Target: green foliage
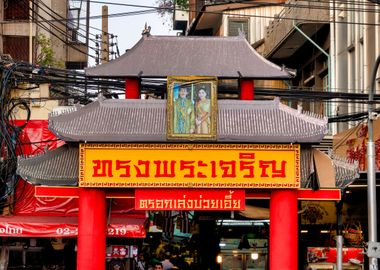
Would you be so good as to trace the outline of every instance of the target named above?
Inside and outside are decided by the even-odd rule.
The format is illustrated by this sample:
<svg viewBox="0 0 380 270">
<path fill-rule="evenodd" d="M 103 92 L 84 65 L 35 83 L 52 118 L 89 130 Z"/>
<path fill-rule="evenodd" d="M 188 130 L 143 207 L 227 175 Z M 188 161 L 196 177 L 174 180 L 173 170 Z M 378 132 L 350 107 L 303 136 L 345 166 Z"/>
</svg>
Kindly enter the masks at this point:
<svg viewBox="0 0 380 270">
<path fill-rule="evenodd" d="M 177 5 L 182 9 L 188 9 L 189 7 L 189 0 L 176 0 L 175 3 L 176 1 L 176 5 Z"/>
<path fill-rule="evenodd" d="M 168 14 L 171 14 L 175 6 L 176 6 L 180 9 L 185 9 L 186 11 L 189 7 L 189 0 L 156 0 L 157 7 L 158 7 L 157 11 L 159 15 L 163 17 Z"/>
<path fill-rule="evenodd" d="M 36 64 L 43 66 L 59 67 L 60 68 L 64 67 L 64 65 L 63 61 L 57 61 L 55 58 L 54 52 L 51 46 L 51 40 L 48 38 L 43 34 L 38 34 L 36 40 L 37 46 L 39 50 L 39 52 L 36 58 Z"/>
</svg>

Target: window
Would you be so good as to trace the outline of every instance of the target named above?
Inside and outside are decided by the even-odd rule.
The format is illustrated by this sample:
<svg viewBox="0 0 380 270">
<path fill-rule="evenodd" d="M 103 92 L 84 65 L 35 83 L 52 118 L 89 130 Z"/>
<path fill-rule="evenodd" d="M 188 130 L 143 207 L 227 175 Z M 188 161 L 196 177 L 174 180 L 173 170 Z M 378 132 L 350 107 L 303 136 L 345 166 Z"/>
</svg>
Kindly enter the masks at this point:
<svg viewBox="0 0 380 270">
<path fill-rule="evenodd" d="M 244 32 L 246 39 L 249 40 L 249 28 L 248 19 L 229 19 L 228 24 L 228 36 L 238 36 L 239 34 L 239 30 L 242 32 Z"/>
<path fill-rule="evenodd" d="M 28 1 L 10 0 L 6 0 L 8 1 L 3 1 L 4 3 L 4 19 L 8 21 L 9 20 L 29 20 L 29 5 Z"/>
<path fill-rule="evenodd" d="M 11 55 L 12 58 L 16 61 L 29 61 L 29 37 L 13 36 L 3 36 L 3 53 Z"/>
</svg>

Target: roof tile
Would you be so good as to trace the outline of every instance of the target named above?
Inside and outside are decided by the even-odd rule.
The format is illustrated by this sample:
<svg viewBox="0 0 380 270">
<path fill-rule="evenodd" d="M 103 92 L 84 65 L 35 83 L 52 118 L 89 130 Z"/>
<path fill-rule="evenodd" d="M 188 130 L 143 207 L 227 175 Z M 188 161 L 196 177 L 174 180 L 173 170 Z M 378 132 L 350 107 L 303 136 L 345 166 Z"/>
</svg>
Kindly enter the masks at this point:
<svg viewBox="0 0 380 270">
<path fill-rule="evenodd" d="M 221 78 L 232 78 L 281 79 L 292 78 L 291 74 L 287 70 L 272 63 L 257 53 L 247 41 L 244 37 L 210 37 L 198 36 L 194 37 L 182 36 L 143 36 L 137 44 L 120 57 L 107 63 L 91 68 L 86 69 L 86 75 L 96 77 L 138 77 L 142 78 L 151 77 L 165 78 L 168 76 L 215 76 Z"/>
<path fill-rule="evenodd" d="M 79 142 L 166 142 L 166 100 L 128 100 L 100 99 L 83 107 L 76 107 L 61 115 L 50 115 L 49 120 L 49 129 L 58 137 L 66 141 Z M 302 113 L 281 103 L 278 99 L 269 101 L 218 100 L 217 141 L 222 142 L 279 143 L 315 143 L 320 141 L 327 132 L 327 119 L 308 113 Z"/>
</svg>

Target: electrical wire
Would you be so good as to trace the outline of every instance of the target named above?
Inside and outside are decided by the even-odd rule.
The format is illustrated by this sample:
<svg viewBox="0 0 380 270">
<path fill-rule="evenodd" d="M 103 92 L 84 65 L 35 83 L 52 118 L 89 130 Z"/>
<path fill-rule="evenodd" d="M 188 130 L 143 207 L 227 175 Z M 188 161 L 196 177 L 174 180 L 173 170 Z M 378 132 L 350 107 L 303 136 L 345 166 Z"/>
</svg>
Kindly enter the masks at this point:
<svg viewBox="0 0 380 270">
<path fill-rule="evenodd" d="M 342 9 L 342 7 L 336 7 L 336 8 L 327 6 L 325 7 L 318 5 L 301 4 L 283 3 L 264 2 L 256 3 L 249 3 L 246 1 L 236 1 L 232 3 L 242 4 L 247 3 L 245 4 L 250 5 L 253 7 L 278 6 L 282 6 L 285 8 L 295 8 L 313 10 L 326 10 L 349 11 L 365 12 L 376 13 L 380 13 L 375 9 L 353 9 L 355 8 L 347 9 Z M 264 18 L 275 19 L 273 16 L 246 14 L 230 12 L 234 9 L 229 8 L 228 10 L 224 11 L 210 11 L 202 10 L 201 13 L 205 14 L 224 15 L 246 17 Z M 174 11 L 174 7 L 164 7 L 141 5 L 120 3 L 100 1 L 90 1 L 93 3 L 123 6 L 130 7 L 149 8 L 157 10 L 165 11 L 166 10 L 172 12 Z M 355 24 L 372 26 L 376 26 L 380 25 L 375 23 L 354 22 L 336 21 L 334 23 L 343 24 L 350 24 L 355 25 Z M 314 20 L 306 18 L 302 18 L 301 22 L 320 23 L 330 23 L 334 20 Z M 197 12 L 197 10 L 186 8 L 176 8 L 176 10 L 184 11 L 189 12 Z M 289 20 L 293 20 L 298 18 L 288 17 L 282 17 L 278 19 Z M 307 1 L 310 2 L 320 3 L 320 1 Z M 94 15 L 91 19 L 98 19 Z M 113 13 L 108 16 L 113 17 Z M 333 3 L 331 2 L 322 2 L 323 3 Z M 232 4 L 227 2 L 226 4 Z"/>
<path fill-rule="evenodd" d="M 109 13 L 108 18 L 122 17 L 133 16 L 152 13 L 156 12 L 158 10 L 168 10 L 172 12 L 174 11 L 174 8 L 162 8 L 155 6 L 138 5 L 128 4 L 124 4 L 125 6 L 147 8 L 146 10 L 137 11 L 129 12 L 125 12 L 110 14 Z M 380 23 L 349 22 L 344 21 L 324 20 L 314 20 L 306 18 L 302 18 L 301 23 L 323 23 L 327 24 L 333 22 L 337 24 L 355 25 L 372 26 L 380 26 Z M 246 14 L 236 13 L 225 11 L 218 12 L 208 11 L 201 11 L 201 13 L 208 14 L 206 13 L 217 15 L 223 15 L 244 17 L 261 18 L 272 19 L 276 19 L 272 16 L 260 15 Z M 101 19 L 103 15 L 96 15 L 94 16 L 89 16 L 89 19 Z M 197 12 L 197 10 L 187 9 L 178 9 L 178 10 L 190 12 Z M 293 17 L 283 17 L 280 19 L 287 20 L 292 20 L 298 19 Z M 57 20 L 52 19 L 48 20 L 46 19 L 41 22 L 56 22 Z M 298 6 L 301 8 L 310 8 L 310 6 Z M 366 12 L 366 10 L 360 10 L 358 9 L 354 11 L 362 12 Z M 100 3 L 109 4 L 109 2 L 96 1 Z M 64 21 L 68 21 L 72 19 L 59 19 Z M 325 7 L 324 10 L 331 10 L 333 9 Z M 79 20 L 83 20 L 87 17 L 80 17 Z M 378 11 L 376 10 L 371 13 Z M 270 2 L 267 3 L 271 4 Z"/>
<path fill-rule="evenodd" d="M 43 67 L 37 67 L 21 62 L 19 63 L 4 63 L 0 68 L 2 73 L 0 103 L 0 115 L 1 119 L 0 130 L 0 149 L 1 153 L 0 168 L 0 189 L 3 193 L 1 199 L 3 200 L 9 196 L 15 194 L 15 188 L 19 180 L 15 173 L 18 155 L 23 155 L 22 146 L 26 144 L 32 144 L 39 148 L 38 144 L 45 143 L 49 141 L 31 142 L 27 143 L 21 142 L 19 136 L 21 132 L 27 124 L 30 118 L 30 109 L 28 105 L 30 100 L 37 100 L 41 101 L 46 99 L 10 98 L 10 92 L 13 86 L 22 83 L 36 84 L 49 83 L 51 92 L 58 96 L 47 99 L 64 100 L 72 99 L 85 104 L 90 102 L 99 94 L 102 87 L 106 87 L 111 94 L 122 95 L 124 92 L 124 79 L 111 79 L 87 78 L 84 73 L 79 72 Z M 286 99 L 301 101 L 347 104 L 348 103 L 359 103 L 366 104 L 367 94 L 358 94 L 334 92 L 308 91 L 304 89 L 295 87 L 288 90 L 281 89 L 255 88 L 255 95 L 263 97 L 272 96 L 279 96 Z M 362 121 L 368 117 L 368 112 L 363 111 L 353 113 L 330 117 L 329 123 L 337 122 L 358 121 Z M 160 92 L 166 92 L 166 84 L 162 83 L 157 86 L 156 81 L 145 80 L 143 84 L 143 92 L 153 91 Z M 57 30 L 58 34 L 63 34 L 64 30 L 50 23 L 45 26 L 42 22 L 52 22 L 39 15 L 34 11 L 33 13 L 43 20 L 36 20 L 37 24 L 54 35 L 54 31 L 51 29 Z M 19 108 L 27 111 L 27 115 L 24 123 L 18 126 L 14 125 L 14 111 Z M 143 11 L 113 14 L 123 16 L 120 14 L 138 15 L 153 10 L 141 10 Z M 62 16 L 58 17 L 51 16 L 57 20 L 62 22 L 66 20 Z M 380 96 L 376 94 L 375 99 L 376 104 L 380 103 Z M 15 201 L 23 200 L 22 193 Z M 84 86 L 89 90 L 86 91 L 81 90 Z M 61 41 L 65 40 L 55 35 Z M 0 202 L 3 206 L 8 205 Z"/>
<path fill-rule="evenodd" d="M 22 154 L 22 147 L 28 144 L 32 144 L 36 146 L 36 151 L 42 150 L 42 145 L 49 141 L 31 142 L 22 142 L 18 136 L 29 120 L 30 114 L 26 117 L 25 123 L 17 127 L 12 124 L 13 120 L 13 111 L 20 106 L 25 110 L 27 108 L 30 101 L 47 100 L 43 98 L 39 99 L 25 98 L 9 98 L 9 94 L 12 87 L 21 83 L 36 84 L 49 83 L 51 93 L 59 95 L 48 99 L 65 100 L 72 99 L 83 104 L 91 103 L 104 85 L 110 91 L 110 98 L 113 94 L 118 95 L 124 94 L 124 86 L 125 82 L 123 78 L 119 79 L 86 78 L 84 73 L 78 71 L 44 67 L 38 67 L 25 63 L 3 63 L 2 74 L 0 109 L 2 123 L 1 128 L 1 178 L 0 187 L 3 199 L 14 194 L 14 188 L 20 179 L 15 177 L 15 171 L 17 159 L 17 155 Z M 362 94 L 327 92 L 314 92 L 296 87 L 288 89 L 262 88 L 255 88 L 255 96 L 262 97 L 279 96 L 287 100 L 290 99 L 300 101 L 318 102 L 321 101 L 325 103 L 330 102 L 342 103 L 348 102 L 361 103 L 366 100 L 367 96 Z M 159 93 L 166 92 L 166 80 L 142 79 L 142 92 L 149 93 Z M 368 113 L 364 111 L 341 115 L 329 118 L 329 123 L 338 122 L 357 121 L 361 121 L 366 118 Z M 375 103 L 380 103 L 380 95 L 375 95 Z M 21 195 L 14 202 L 24 199 Z M 238 89 L 234 89 L 230 92 L 238 93 Z M 89 91 L 82 91 L 85 85 Z M 8 202 L 5 203 L 0 201 L 0 204 L 6 205 Z"/>
<path fill-rule="evenodd" d="M 34 17 L 36 16 L 44 20 L 40 20 L 36 19 L 34 21 L 37 25 L 51 34 L 68 46 L 79 52 L 92 58 L 96 59 L 96 57 L 92 55 L 85 51 L 80 50 L 80 49 L 73 44 L 69 42 L 58 34 L 56 32 L 67 35 L 64 31 L 57 26 L 53 24 L 48 22 L 48 26 L 42 23 L 46 20 L 34 9 L 30 9 L 27 0 L 23 0 L 18 2 L 19 3 L 24 4 L 24 8 L 26 8 L 31 11 L 34 15 Z M 31 16 L 31 19 L 33 19 L 33 16 Z M 54 29 L 54 31 L 51 30 Z"/>
</svg>

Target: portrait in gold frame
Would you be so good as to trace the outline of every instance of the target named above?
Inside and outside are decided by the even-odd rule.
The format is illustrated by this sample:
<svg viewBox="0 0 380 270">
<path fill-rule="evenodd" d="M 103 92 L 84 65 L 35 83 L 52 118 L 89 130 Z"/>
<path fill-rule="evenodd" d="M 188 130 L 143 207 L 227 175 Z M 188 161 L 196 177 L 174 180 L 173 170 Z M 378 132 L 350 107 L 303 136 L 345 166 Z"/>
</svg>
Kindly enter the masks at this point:
<svg viewBox="0 0 380 270">
<path fill-rule="evenodd" d="M 167 138 L 170 140 L 188 140 L 192 141 L 201 140 L 216 140 L 217 120 L 217 77 L 191 77 L 168 77 L 167 84 Z"/>
</svg>

